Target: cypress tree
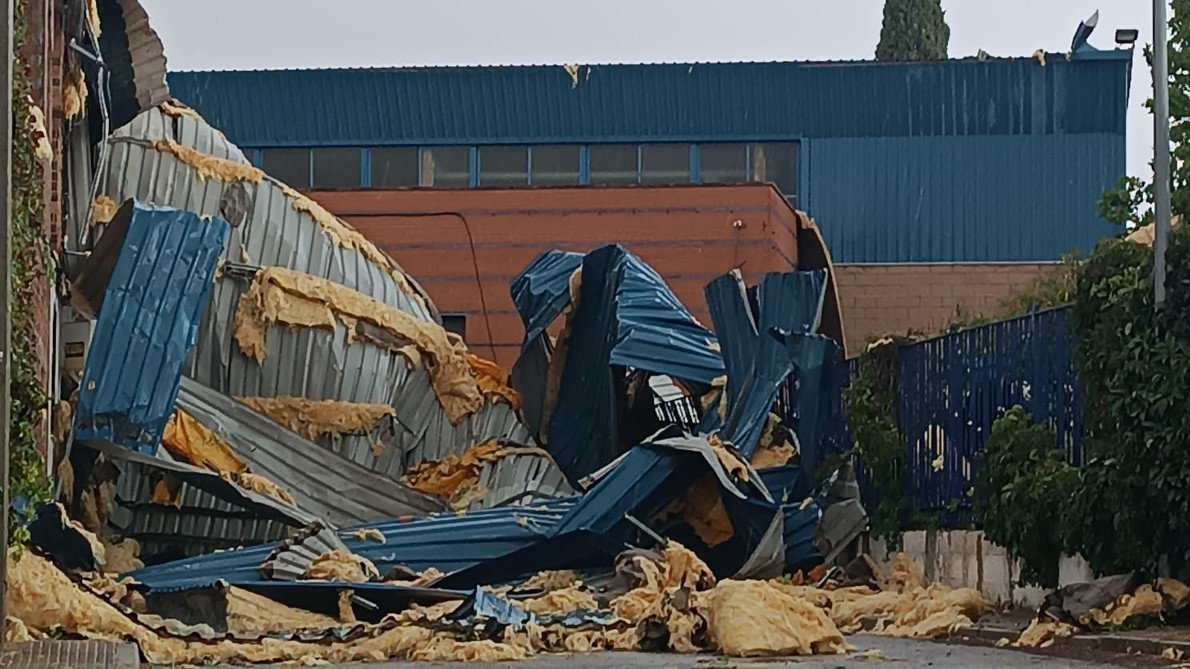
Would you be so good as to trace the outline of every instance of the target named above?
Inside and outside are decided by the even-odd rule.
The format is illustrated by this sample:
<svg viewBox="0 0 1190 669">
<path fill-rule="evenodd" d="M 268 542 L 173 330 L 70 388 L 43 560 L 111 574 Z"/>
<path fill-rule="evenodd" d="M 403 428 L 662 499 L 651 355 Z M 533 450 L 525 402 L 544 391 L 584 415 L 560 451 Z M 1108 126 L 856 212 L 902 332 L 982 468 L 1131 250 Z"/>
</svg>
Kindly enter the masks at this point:
<svg viewBox="0 0 1190 669">
<path fill-rule="evenodd" d="M 880 40 L 876 50 L 876 59 L 885 62 L 903 62 L 941 60 L 947 59 L 950 30 L 946 22 L 940 0 L 886 0 Z"/>
</svg>

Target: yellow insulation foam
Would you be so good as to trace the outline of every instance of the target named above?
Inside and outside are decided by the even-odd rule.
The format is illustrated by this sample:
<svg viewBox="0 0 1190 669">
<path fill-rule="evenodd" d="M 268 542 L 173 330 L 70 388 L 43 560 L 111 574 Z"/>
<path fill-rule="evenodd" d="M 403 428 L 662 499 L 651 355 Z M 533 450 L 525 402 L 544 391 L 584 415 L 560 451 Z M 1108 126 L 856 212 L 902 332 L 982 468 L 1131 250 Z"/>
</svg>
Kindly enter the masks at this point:
<svg viewBox="0 0 1190 669">
<path fill-rule="evenodd" d="M 568 587 L 551 591 L 539 597 L 525 600 L 521 602 L 521 606 L 527 611 L 537 614 L 559 614 L 570 613 L 582 610 L 587 611 L 597 611 L 599 607 L 592 593 L 584 587 L 572 585 Z"/>
<path fill-rule="evenodd" d="M 322 278 L 280 267 L 266 267 L 257 273 L 249 290 L 241 297 L 234 322 L 236 340 L 244 353 L 262 363 L 267 353 L 265 333 L 273 322 L 298 327 L 334 328 L 337 319 L 349 327 L 361 321 L 378 328 L 397 341 L 410 344 L 417 351 L 416 355 L 406 346 L 395 346 L 394 350 L 405 356 L 411 365 L 425 364 L 437 397 L 454 424 L 484 405 L 484 395 L 479 386 L 465 344 L 436 323 L 422 321 L 409 314 L 342 285 Z"/>
<path fill-rule="evenodd" d="M 1013 646 L 1027 648 L 1038 648 L 1050 645 L 1058 638 L 1073 636 L 1077 631 L 1075 627 L 1066 623 L 1035 619 L 1021 634 Z"/>
<path fill-rule="evenodd" d="M 466 509 L 471 503 L 483 498 L 487 491 L 477 485 L 485 464 L 494 463 L 506 457 L 517 455 L 529 455 L 550 458 L 547 452 L 534 447 L 503 446 L 494 440 L 474 445 L 462 453 L 448 455 L 439 460 L 424 462 L 412 468 L 402 478 L 402 482 L 415 490 L 440 498 L 456 509 Z"/>
<path fill-rule="evenodd" d="M 106 195 L 100 194 L 93 200 L 89 220 L 89 224 L 92 226 L 100 225 L 109 223 L 114 217 L 118 210 L 119 205 Z"/>
<path fill-rule="evenodd" d="M 226 480 L 251 491 L 277 499 L 291 505 L 295 504 L 291 493 L 285 488 L 261 475 L 248 472 L 237 473 L 221 472 L 220 476 Z"/>
<path fill-rule="evenodd" d="M 350 552 L 341 549 L 327 552 L 317 557 L 303 573 L 302 578 L 309 580 L 340 581 L 355 583 L 364 583 L 379 580 L 379 573 L 374 564 L 368 559 Z"/>
<path fill-rule="evenodd" d="M 170 139 L 159 139 L 150 143 L 154 149 L 173 155 L 180 161 L 194 168 L 200 179 L 212 179 L 230 183 L 239 181 L 258 183 L 265 177 L 263 171 L 251 165 L 216 157 L 177 143 Z"/>
<path fill-rule="evenodd" d="M 314 400 L 292 397 L 238 397 L 238 401 L 289 429 L 313 440 L 322 435 L 353 434 L 367 434 L 374 430 L 381 419 L 394 414 L 393 406 L 385 404 L 358 403 L 334 400 Z"/>
<path fill-rule="evenodd" d="M 78 68 L 68 76 L 68 80 L 64 83 L 62 93 L 63 97 L 62 104 L 64 117 L 67 121 L 71 121 L 80 116 L 85 109 L 88 91 L 82 69 Z"/>
<path fill-rule="evenodd" d="M 160 103 L 157 107 L 165 114 L 175 118 L 186 117 L 196 121 L 205 123 L 205 121 L 195 110 L 176 100 L 171 99 Z"/>
<path fill-rule="evenodd" d="M 230 446 L 212 430 L 208 428 L 182 409 L 175 409 L 165 427 L 162 438 L 162 444 L 172 456 L 181 461 L 197 466 L 223 472 L 241 473 L 247 470 L 247 465 L 235 455 Z"/>
<path fill-rule="evenodd" d="M 337 621 L 332 617 L 287 606 L 268 598 L 238 587 L 231 586 L 226 593 L 227 611 L 227 627 L 229 632 L 243 635 L 286 633 L 298 630 L 320 631 L 337 627 Z"/>
<path fill-rule="evenodd" d="M 540 590 L 544 592 L 549 592 L 573 586 L 580 580 L 578 574 L 572 570 L 546 570 L 534 575 L 518 588 L 518 590 Z"/>
<path fill-rule="evenodd" d="M 824 611 L 766 581 L 729 581 L 721 583 L 701 598 L 711 640 L 720 651 L 733 656 L 798 655 L 845 652 L 846 645 L 842 634 Z"/>
</svg>

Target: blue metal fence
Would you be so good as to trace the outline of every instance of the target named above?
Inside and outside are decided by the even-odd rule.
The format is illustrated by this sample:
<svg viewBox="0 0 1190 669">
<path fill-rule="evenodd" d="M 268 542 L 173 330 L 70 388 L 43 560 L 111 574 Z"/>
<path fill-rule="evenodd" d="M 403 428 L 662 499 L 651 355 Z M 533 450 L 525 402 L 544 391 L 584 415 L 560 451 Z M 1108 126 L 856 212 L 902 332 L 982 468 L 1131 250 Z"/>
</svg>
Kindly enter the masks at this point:
<svg viewBox="0 0 1190 669">
<path fill-rule="evenodd" d="M 904 487 L 911 517 L 921 512 L 937 518 L 945 528 L 971 526 L 977 452 L 985 445 L 993 422 L 1014 405 L 1021 405 L 1039 422 L 1047 422 L 1055 429 L 1057 446 L 1065 450 L 1073 464 L 1081 463 L 1081 414 L 1080 389 L 1076 374 L 1073 338 L 1067 326 L 1068 308 L 1059 307 L 944 335 L 902 347 L 898 356 L 897 421 L 906 452 Z"/>
</svg>

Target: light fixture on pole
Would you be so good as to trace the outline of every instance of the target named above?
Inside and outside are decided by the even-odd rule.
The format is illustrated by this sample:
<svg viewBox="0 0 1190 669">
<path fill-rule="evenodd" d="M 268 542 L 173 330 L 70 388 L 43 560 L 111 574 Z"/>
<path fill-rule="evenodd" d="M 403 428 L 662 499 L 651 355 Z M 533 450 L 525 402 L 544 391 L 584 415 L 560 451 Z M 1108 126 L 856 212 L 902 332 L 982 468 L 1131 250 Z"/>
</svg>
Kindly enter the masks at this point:
<svg viewBox="0 0 1190 669">
<path fill-rule="evenodd" d="M 1154 306 L 1158 309 L 1163 308 L 1166 298 L 1166 252 L 1171 223 L 1170 166 L 1170 132 L 1168 87 L 1167 0 L 1154 0 L 1153 11 L 1154 39 L 1153 49 L 1154 119 L 1154 211 L 1155 215 L 1154 272 Z"/>
</svg>

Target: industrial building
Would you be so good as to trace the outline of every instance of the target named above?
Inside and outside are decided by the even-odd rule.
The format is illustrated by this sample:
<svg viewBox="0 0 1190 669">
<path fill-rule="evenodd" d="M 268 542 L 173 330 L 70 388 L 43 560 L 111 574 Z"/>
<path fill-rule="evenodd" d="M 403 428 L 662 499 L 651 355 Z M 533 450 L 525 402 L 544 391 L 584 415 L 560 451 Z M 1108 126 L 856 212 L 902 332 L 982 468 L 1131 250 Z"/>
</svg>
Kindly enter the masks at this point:
<svg viewBox="0 0 1190 669">
<path fill-rule="evenodd" d="M 743 219 L 735 190 L 716 185 L 769 182 L 780 192 L 772 207 L 802 210 L 817 222 L 833 255 L 851 348 L 874 333 L 942 328 L 958 307 L 974 312 L 989 307 L 1069 251 L 1089 248 L 1112 228 L 1096 215 L 1095 199 L 1125 173 L 1125 122 L 1133 50 L 1100 51 L 1085 46 L 1074 53 L 900 64 L 857 62 L 688 63 L 637 65 L 454 67 L 170 73 L 171 91 L 226 131 L 258 165 L 299 188 L 340 193 L 317 195 L 412 269 L 444 310 L 468 317 L 467 340 L 479 348 L 513 341 L 474 325 L 477 318 L 514 320 L 505 283 L 533 254 L 561 244 L 578 251 L 622 239 L 653 263 L 660 247 L 687 251 L 662 273 L 672 282 L 719 273 L 732 256 L 713 244 L 734 244 L 731 226 Z M 459 237 L 456 224 L 440 221 L 414 233 L 408 223 L 418 216 L 464 212 L 494 219 Z M 582 219 L 593 205 L 617 224 L 562 222 Z M 712 243 L 696 220 L 709 214 L 722 226 Z M 666 201 L 644 218 L 631 214 L 637 200 Z M 485 285 L 488 312 L 484 315 L 475 276 Z M 530 209 L 535 225 L 516 224 Z M 465 252 L 441 266 L 448 250 Z M 686 185 L 661 194 L 656 186 Z"/>
</svg>

